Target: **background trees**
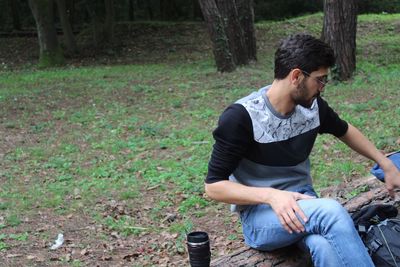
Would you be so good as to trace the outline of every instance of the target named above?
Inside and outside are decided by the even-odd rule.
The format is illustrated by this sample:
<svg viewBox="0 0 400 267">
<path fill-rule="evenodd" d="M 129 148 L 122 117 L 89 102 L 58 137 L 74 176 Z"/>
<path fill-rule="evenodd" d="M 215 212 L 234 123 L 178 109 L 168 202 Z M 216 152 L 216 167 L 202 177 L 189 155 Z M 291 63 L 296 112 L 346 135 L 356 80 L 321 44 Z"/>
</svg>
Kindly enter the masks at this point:
<svg viewBox="0 0 400 267">
<path fill-rule="evenodd" d="M 256 60 L 256 42 L 254 30 L 254 22 L 253 1 L 218 0 L 199 0 L 201 7 L 213 45 L 213 50 L 218 71 L 233 71 L 236 65 L 244 65 L 248 64 L 250 60 Z"/>
<path fill-rule="evenodd" d="M 234 70 L 235 66 L 232 52 L 230 48 L 223 19 L 217 6 L 216 2 L 213 0 L 200 0 L 200 5 L 205 19 L 207 24 L 208 31 L 212 41 L 213 45 L 213 51 L 217 67 L 218 70 L 223 72 L 225 71 L 229 72 Z"/>
<path fill-rule="evenodd" d="M 356 0 L 324 0 L 324 17 L 322 39 L 332 47 L 335 53 L 336 61 L 336 66 L 333 70 L 334 78 L 341 80 L 348 80 L 352 75 L 356 66 L 356 40 L 357 18 Z"/>
<path fill-rule="evenodd" d="M 40 48 L 40 52 L 39 63 L 40 66 L 50 66 L 59 65 L 64 63 L 64 59 L 63 54 L 60 48 L 57 37 L 55 28 L 53 22 L 54 19 L 53 14 L 53 1 L 49 0 L 29 0 L 29 4 L 36 22 L 37 29 Z"/>
<path fill-rule="evenodd" d="M 73 33 L 71 25 L 68 14 L 68 9 L 67 11 L 65 0 L 56 0 L 58 11 L 59 16 L 61 24 L 65 39 L 65 43 L 68 50 L 73 53 L 77 52 L 77 47 Z"/>
<path fill-rule="evenodd" d="M 79 34 L 90 36 L 90 44 L 86 43 L 95 49 L 107 46 L 116 47 L 119 40 L 115 38 L 117 24 L 128 24 L 133 21 L 206 21 L 213 43 L 213 47 L 217 68 L 222 71 L 233 71 L 236 65 L 242 65 L 257 59 L 254 21 L 265 20 L 282 19 L 306 13 L 323 11 L 323 0 L 170 0 L 52 0 L 32 0 L 28 1 L 14 0 L 0 0 L 0 36 L 17 35 L 33 35 L 37 29 L 41 51 L 40 62 L 43 66 L 47 65 L 60 64 L 63 55 L 70 56 L 79 53 Z M 355 42 L 356 14 L 370 12 L 400 12 L 400 3 L 396 1 L 382 0 L 378 1 L 368 0 L 335 1 L 326 0 L 324 25 L 322 37 L 333 46 L 338 57 L 338 78 L 343 79 L 350 77 L 355 65 Z M 44 4 L 52 7 L 39 10 L 34 7 Z"/>
</svg>

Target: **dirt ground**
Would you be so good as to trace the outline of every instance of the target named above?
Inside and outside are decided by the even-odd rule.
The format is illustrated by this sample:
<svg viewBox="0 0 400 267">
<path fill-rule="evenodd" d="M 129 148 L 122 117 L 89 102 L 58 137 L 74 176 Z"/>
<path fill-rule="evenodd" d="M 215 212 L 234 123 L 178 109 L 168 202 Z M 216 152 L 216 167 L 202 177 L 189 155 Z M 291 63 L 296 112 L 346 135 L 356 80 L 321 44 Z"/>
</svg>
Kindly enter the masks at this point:
<svg viewBox="0 0 400 267">
<path fill-rule="evenodd" d="M 29 215 L 21 220 L 19 225 L 2 229 L 0 233 L 4 235 L 28 234 L 24 243 L 19 240 L 7 240 L 8 249 L 0 250 L 0 266 L 10 267 L 29 266 L 188 266 L 188 256 L 184 246 L 177 250 L 178 234 L 170 234 L 166 229 L 179 217 L 179 213 L 172 208 L 165 211 L 165 218 L 159 222 L 149 222 L 159 224 L 160 231 L 156 233 L 124 236 L 110 230 L 102 225 L 98 225 L 91 215 L 87 213 L 87 207 L 83 207 L 75 212 L 66 214 L 57 214 L 52 210 L 41 210 L 36 214 Z M 162 32 L 157 29 L 138 29 L 115 50 L 117 54 L 108 52 L 108 48 L 104 47 L 97 50 L 83 47 L 78 56 L 67 57 L 68 64 L 76 66 L 111 64 L 124 64 L 158 62 L 164 58 L 164 53 L 171 49 L 175 51 L 184 53 L 193 50 L 210 52 L 208 43 L 193 45 L 187 37 L 184 42 L 171 44 L 159 42 L 156 51 L 148 51 L 146 39 L 149 34 L 160 40 L 166 39 L 177 31 L 181 31 L 184 36 L 185 30 L 172 28 Z M 239 227 L 237 215 L 230 212 L 228 205 L 215 204 L 211 207 L 207 207 L 205 212 L 210 215 L 193 219 L 193 228 L 208 232 L 210 237 L 212 254 L 213 259 L 226 254 L 244 245 L 241 235 L 238 231 Z M 36 37 L 0 38 L 0 70 L 35 69 L 39 49 Z M 109 216 L 116 218 L 123 215 L 129 215 L 142 221 L 151 220 L 146 214 L 152 206 L 129 207 L 126 203 L 99 199 L 93 209 L 102 213 L 104 217 Z M 38 142 L 29 133 L 11 128 L 6 128 L 3 123 L 0 130 L 2 138 L 0 153 L 2 159 L 5 153 L 18 145 Z M 20 110 L 11 104 L 7 108 L 7 118 L 2 118 L 3 122 L 17 117 Z M 65 238 L 62 246 L 55 250 L 51 250 L 52 243 L 47 240 L 55 240 L 61 232 Z M 200 26 L 190 26 L 183 26 L 191 30 L 191 36 L 205 35 L 205 29 Z M 142 203 L 151 203 L 155 193 L 150 190 L 145 196 Z M 0 224 L 4 223 L 5 217 L 0 209 Z M 186 60 L 192 60 L 189 55 Z M 212 222 L 209 218 L 215 218 Z"/>
</svg>

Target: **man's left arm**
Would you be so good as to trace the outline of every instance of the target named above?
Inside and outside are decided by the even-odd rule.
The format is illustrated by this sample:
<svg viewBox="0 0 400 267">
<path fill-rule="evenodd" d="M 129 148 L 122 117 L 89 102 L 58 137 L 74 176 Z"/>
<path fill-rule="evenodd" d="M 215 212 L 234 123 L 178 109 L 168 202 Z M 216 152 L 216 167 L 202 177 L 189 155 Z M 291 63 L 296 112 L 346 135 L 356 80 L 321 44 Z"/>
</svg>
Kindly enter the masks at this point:
<svg viewBox="0 0 400 267">
<path fill-rule="evenodd" d="M 348 129 L 346 133 L 341 137 L 338 138 L 352 149 L 362 155 L 374 161 L 383 169 L 385 176 L 385 184 L 390 196 L 394 197 L 394 188 L 400 188 L 400 173 L 396 166 L 384 155 L 376 148 L 374 144 L 370 141 L 355 127 L 348 123 Z"/>
</svg>

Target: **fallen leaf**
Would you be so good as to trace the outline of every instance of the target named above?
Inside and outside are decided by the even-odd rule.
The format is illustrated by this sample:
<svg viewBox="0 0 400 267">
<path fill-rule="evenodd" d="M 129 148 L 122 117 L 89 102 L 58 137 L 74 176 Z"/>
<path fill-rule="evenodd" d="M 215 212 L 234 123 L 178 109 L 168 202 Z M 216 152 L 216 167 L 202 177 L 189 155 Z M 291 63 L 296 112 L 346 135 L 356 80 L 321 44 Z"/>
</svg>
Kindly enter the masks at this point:
<svg viewBox="0 0 400 267">
<path fill-rule="evenodd" d="M 133 260 L 131 259 L 137 258 L 139 255 L 139 253 L 130 253 L 132 254 L 128 254 L 124 256 L 123 255 L 123 259 L 129 261 L 129 262 Z"/>
<path fill-rule="evenodd" d="M 65 259 L 67 262 L 71 261 L 71 254 L 68 253 L 65 257 Z"/>
<path fill-rule="evenodd" d="M 52 256 L 54 257 L 50 257 L 50 261 L 60 261 L 60 258 L 56 256 Z"/>
<path fill-rule="evenodd" d="M 173 213 L 167 213 L 166 217 L 160 222 L 167 222 L 165 221 L 169 222 L 172 222 L 176 220 L 177 216 L 177 214 Z"/>
<path fill-rule="evenodd" d="M 5 256 L 8 258 L 12 258 L 24 256 L 21 254 L 9 254 Z"/>
<path fill-rule="evenodd" d="M 87 248 L 83 248 L 85 249 L 81 250 L 80 254 L 83 256 L 89 254 L 89 252 Z"/>
<path fill-rule="evenodd" d="M 111 258 L 113 257 L 104 255 L 101 257 L 101 260 L 105 261 L 109 261 L 113 259 Z"/>
<path fill-rule="evenodd" d="M 118 232 L 114 231 L 113 232 L 112 231 L 110 235 L 115 238 L 119 238 Z"/>
</svg>

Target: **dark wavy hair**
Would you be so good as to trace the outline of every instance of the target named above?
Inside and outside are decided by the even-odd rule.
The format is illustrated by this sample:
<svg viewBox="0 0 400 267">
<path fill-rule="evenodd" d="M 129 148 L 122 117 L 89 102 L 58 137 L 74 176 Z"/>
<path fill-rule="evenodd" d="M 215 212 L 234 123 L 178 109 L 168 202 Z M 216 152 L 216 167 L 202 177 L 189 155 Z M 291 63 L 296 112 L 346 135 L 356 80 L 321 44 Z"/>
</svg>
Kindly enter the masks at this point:
<svg viewBox="0 0 400 267">
<path fill-rule="evenodd" d="M 275 53 L 275 62 L 274 75 L 275 79 L 284 79 L 290 72 L 293 68 L 298 68 L 307 72 L 310 73 L 317 70 L 322 67 L 330 68 L 334 66 L 335 60 L 333 49 L 329 45 L 318 39 L 308 34 L 296 34 L 290 36 L 283 40 L 281 42 Z"/>
</svg>

